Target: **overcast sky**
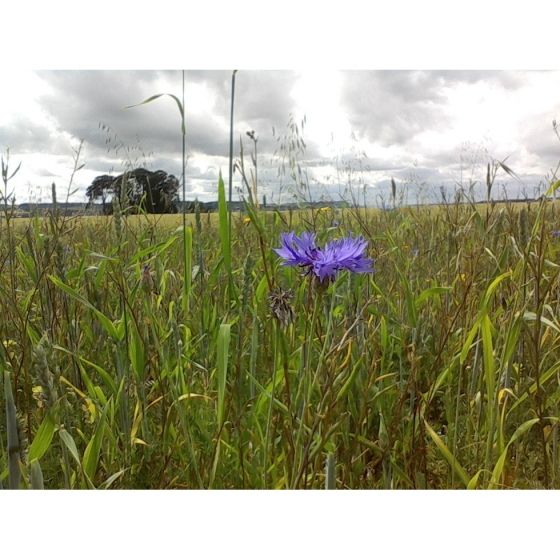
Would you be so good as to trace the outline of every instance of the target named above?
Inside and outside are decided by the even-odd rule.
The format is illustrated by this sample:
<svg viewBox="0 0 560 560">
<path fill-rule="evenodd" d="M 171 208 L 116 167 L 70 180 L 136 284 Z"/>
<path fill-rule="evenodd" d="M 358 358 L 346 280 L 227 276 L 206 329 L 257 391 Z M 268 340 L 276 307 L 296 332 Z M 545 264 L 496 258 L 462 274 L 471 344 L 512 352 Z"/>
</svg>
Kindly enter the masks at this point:
<svg viewBox="0 0 560 560">
<path fill-rule="evenodd" d="M 560 123 L 560 71 L 401 71 L 291 71 L 241 70 L 236 75 L 234 126 L 234 156 L 239 159 L 241 138 L 248 174 L 254 145 L 245 132 L 253 129 L 257 135 L 259 190 L 271 200 L 293 201 L 294 190 L 285 138 L 290 135 L 289 121 L 298 125 L 297 135 L 307 146 L 295 156 L 314 199 L 349 197 L 348 184 L 363 201 L 364 191 L 369 204 L 379 203 L 386 195 L 392 177 L 413 203 L 443 186 L 452 193 L 459 182 L 467 186 L 470 178 L 484 180 L 486 165 L 493 158 L 505 162 L 519 177 L 522 184 L 500 171 L 493 196 L 501 197 L 506 189 L 509 197 L 532 196 L 540 184 L 549 180 L 560 159 L 560 143 L 551 125 L 555 118 Z M 98 174 L 120 174 L 129 165 L 160 169 L 180 177 L 182 144 L 179 108 L 169 96 L 138 107 L 125 109 L 161 92 L 182 97 L 182 71 L 96 71 L 92 70 L 25 71 L 3 70 L 0 74 L 0 147 L 10 147 L 10 167 L 22 166 L 11 182 L 18 201 L 50 201 L 50 184 L 55 181 L 59 199 L 65 199 L 80 139 L 84 139 L 79 158 L 80 169 L 74 176 L 72 201 L 85 200 L 85 189 Z M 231 71 L 185 71 L 186 143 L 188 162 L 186 173 L 187 199 L 216 200 L 219 169 L 228 183 L 228 168 Z M 234 188 L 240 187 L 240 175 L 235 173 Z"/>
</svg>

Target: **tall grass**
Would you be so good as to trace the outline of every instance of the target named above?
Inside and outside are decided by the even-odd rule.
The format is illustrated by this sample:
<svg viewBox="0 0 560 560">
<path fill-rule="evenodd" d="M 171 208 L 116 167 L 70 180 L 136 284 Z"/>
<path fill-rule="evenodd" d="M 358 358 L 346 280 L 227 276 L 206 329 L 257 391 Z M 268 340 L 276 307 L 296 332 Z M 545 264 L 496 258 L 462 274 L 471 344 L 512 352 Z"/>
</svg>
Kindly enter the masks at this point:
<svg viewBox="0 0 560 560">
<path fill-rule="evenodd" d="M 1 422 L 14 435 L 14 410 L 19 416 L 19 448 L 2 433 L 2 486 L 90 488 L 523 488 L 558 487 L 559 307 L 557 207 L 547 200 L 529 205 L 418 207 L 389 211 L 342 209 L 335 229 L 327 212 L 305 210 L 292 214 L 292 228 L 299 232 L 313 222 L 320 242 L 348 231 L 368 237 L 377 268 L 375 275 L 343 274 L 321 295 L 295 270 L 279 266 L 273 249 L 287 226 L 288 213 L 266 213 L 249 204 L 250 223 L 234 215 L 228 256 L 216 217 L 199 220 L 191 249 L 203 271 L 190 276 L 189 307 L 181 306 L 184 283 L 181 217 L 168 216 L 153 227 L 151 217 L 69 218 L 16 219 L 1 230 L 0 295 L 3 315 L 0 354 L 5 383 Z M 270 287 L 292 291 L 293 320 L 283 323 L 271 309 Z M 148 262 L 156 280 L 154 292 L 140 290 L 141 267 Z M 115 234 L 117 220 L 121 220 L 119 242 Z"/>
</svg>

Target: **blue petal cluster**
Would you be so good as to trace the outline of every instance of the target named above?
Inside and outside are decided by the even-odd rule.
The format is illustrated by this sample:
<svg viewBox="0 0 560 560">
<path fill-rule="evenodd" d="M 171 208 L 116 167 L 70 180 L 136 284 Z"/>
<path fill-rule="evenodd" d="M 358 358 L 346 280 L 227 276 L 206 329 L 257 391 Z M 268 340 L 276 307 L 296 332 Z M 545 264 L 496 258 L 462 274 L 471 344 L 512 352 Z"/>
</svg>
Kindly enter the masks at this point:
<svg viewBox="0 0 560 560">
<path fill-rule="evenodd" d="M 299 266 L 307 269 L 306 274 L 311 273 L 315 274 L 321 282 L 334 279 L 336 271 L 345 269 L 355 273 L 373 272 L 373 260 L 365 257 L 365 250 L 368 243 L 360 235 L 356 238 L 348 237 L 331 241 L 322 249 L 315 245 L 315 233 L 303 232 L 300 238 L 292 232 L 287 234 L 281 234 L 281 247 L 273 250 L 285 260 L 281 264 L 285 266 Z"/>
</svg>

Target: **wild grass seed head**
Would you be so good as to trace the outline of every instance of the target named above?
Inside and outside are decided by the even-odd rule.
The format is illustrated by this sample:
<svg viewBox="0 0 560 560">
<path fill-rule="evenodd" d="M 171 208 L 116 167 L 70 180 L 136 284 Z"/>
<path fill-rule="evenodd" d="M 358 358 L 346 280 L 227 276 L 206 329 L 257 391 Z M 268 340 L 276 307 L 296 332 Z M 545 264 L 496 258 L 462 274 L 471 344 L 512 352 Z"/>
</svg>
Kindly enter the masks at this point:
<svg viewBox="0 0 560 560">
<path fill-rule="evenodd" d="M 49 365 L 49 355 L 52 349 L 50 344 L 46 335 L 43 335 L 40 341 L 33 349 L 33 359 L 34 369 L 37 381 L 41 388 L 41 394 L 42 400 L 48 410 L 53 408 L 56 403 L 58 396 L 55 386 L 55 377 Z"/>
<path fill-rule="evenodd" d="M 113 207 L 114 225 L 115 229 L 115 233 L 117 240 L 120 240 L 122 235 L 122 211 L 120 201 L 118 196 L 114 196 L 112 201 Z"/>
<path fill-rule="evenodd" d="M 518 214 L 518 235 L 519 235 L 518 239 L 525 247 L 526 243 L 526 240 L 528 236 L 528 215 L 526 207 L 522 207 Z"/>
<path fill-rule="evenodd" d="M 27 456 L 29 448 L 28 433 L 26 426 L 25 418 L 23 413 L 18 410 L 16 412 L 16 421 L 18 437 L 20 458 L 24 464 L 27 460 Z"/>
</svg>

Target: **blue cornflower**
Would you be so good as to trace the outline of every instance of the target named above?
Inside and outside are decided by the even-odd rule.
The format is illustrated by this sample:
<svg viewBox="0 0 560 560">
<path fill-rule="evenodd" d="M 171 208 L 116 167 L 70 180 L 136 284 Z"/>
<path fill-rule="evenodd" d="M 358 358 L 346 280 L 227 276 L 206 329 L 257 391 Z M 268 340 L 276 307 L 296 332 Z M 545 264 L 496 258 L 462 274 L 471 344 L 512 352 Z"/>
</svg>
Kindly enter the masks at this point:
<svg viewBox="0 0 560 560">
<path fill-rule="evenodd" d="M 417 256 L 419 254 L 419 250 L 417 249 L 413 249 L 412 252 L 414 256 Z"/>
<path fill-rule="evenodd" d="M 365 258 L 365 250 L 368 243 L 360 235 L 356 238 L 349 237 L 331 241 L 325 245 L 324 250 L 316 246 L 314 240 L 316 234 L 304 232 L 299 238 L 292 232 L 288 234 L 282 234 L 282 247 L 273 250 L 284 259 L 283 266 L 299 266 L 307 269 L 305 274 L 313 273 L 322 283 L 334 279 L 336 271 L 345 269 L 355 273 L 373 272 L 373 259 Z"/>
<path fill-rule="evenodd" d="M 557 237 L 560 236 L 560 230 L 555 230 L 551 232 L 553 236 Z"/>
</svg>

